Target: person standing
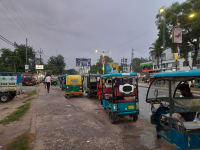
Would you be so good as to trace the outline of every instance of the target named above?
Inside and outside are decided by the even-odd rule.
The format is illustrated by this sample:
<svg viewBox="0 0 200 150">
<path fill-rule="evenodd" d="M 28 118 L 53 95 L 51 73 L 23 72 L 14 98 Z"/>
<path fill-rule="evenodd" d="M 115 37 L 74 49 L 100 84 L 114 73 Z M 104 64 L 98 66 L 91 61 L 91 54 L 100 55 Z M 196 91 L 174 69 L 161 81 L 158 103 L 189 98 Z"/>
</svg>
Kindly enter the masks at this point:
<svg viewBox="0 0 200 150">
<path fill-rule="evenodd" d="M 47 91 L 49 94 L 51 81 L 51 76 L 49 75 L 47 75 L 45 79 L 46 87 L 47 87 Z"/>
</svg>

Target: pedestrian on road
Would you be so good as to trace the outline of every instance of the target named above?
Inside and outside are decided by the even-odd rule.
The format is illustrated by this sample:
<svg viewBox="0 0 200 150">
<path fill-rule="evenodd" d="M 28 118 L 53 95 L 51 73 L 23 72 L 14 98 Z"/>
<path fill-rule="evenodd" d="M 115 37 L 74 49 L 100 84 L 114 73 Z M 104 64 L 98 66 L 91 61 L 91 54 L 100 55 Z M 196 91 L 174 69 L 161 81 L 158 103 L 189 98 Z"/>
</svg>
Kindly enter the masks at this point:
<svg viewBox="0 0 200 150">
<path fill-rule="evenodd" d="M 45 79 L 45 80 L 46 85 L 47 89 L 48 94 L 50 90 L 51 76 L 50 75 L 47 75 Z"/>
</svg>

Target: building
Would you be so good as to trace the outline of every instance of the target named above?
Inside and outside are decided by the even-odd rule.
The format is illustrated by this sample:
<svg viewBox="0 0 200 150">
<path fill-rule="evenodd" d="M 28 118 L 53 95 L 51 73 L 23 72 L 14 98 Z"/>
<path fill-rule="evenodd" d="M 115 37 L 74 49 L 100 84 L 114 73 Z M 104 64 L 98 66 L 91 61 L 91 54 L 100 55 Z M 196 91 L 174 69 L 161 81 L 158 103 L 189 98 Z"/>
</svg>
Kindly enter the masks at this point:
<svg viewBox="0 0 200 150">
<path fill-rule="evenodd" d="M 153 65 L 153 70 L 156 71 L 168 71 L 185 70 L 190 70 L 192 66 L 192 54 L 190 51 L 188 54 L 188 58 L 187 62 L 184 58 L 177 58 L 179 59 L 175 60 L 175 54 L 174 52 L 173 54 L 171 49 L 166 49 L 162 54 L 160 58 L 157 58 L 153 52 L 151 52 L 151 57 Z"/>
</svg>

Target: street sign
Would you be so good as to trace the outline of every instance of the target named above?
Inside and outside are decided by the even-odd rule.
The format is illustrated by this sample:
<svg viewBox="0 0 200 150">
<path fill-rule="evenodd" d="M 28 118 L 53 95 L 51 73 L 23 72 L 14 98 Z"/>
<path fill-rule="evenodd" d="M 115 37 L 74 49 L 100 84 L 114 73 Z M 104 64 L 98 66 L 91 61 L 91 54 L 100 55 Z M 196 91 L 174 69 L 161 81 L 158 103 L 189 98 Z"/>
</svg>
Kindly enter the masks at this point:
<svg viewBox="0 0 200 150">
<path fill-rule="evenodd" d="M 173 43 L 177 43 L 178 44 L 182 43 L 182 29 L 180 28 L 174 28 L 173 31 L 173 39 L 172 37 Z"/>
<path fill-rule="evenodd" d="M 29 69 L 29 65 L 25 65 L 25 70 L 28 70 Z"/>
<path fill-rule="evenodd" d="M 177 60 L 178 60 L 178 56 L 179 58 L 178 53 L 174 53 L 174 59 Z"/>
<path fill-rule="evenodd" d="M 37 70 L 43 70 L 44 69 L 44 65 L 36 65 L 35 68 Z"/>
</svg>

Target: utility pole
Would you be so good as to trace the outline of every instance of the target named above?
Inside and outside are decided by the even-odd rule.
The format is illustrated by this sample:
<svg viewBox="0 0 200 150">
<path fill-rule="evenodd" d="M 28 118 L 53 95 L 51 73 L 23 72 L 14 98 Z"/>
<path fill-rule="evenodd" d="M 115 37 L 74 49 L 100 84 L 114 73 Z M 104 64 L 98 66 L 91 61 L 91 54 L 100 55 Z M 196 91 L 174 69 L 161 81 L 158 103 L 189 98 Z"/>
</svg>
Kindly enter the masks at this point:
<svg viewBox="0 0 200 150">
<path fill-rule="evenodd" d="M 27 53 L 27 49 L 28 41 L 26 37 L 26 66 L 28 63 Z"/>
<path fill-rule="evenodd" d="M 40 47 L 40 50 L 38 52 L 40 56 L 40 66 L 41 64 L 41 56 L 43 53 L 43 49 L 42 51 Z"/>
<path fill-rule="evenodd" d="M 130 68 L 130 72 L 133 72 L 133 63 L 134 53 L 134 49 L 132 47 L 131 59 Z"/>
<path fill-rule="evenodd" d="M 28 43 L 28 39 L 26 37 L 26 59 L 25 72 L 28 72 L 29 67 L 28 64 L 28 56 L 27 58 L 28 53 L 27 55 L 28 51 L 27 53 L 28 48 L 27 47 Z"/>
</svg>

